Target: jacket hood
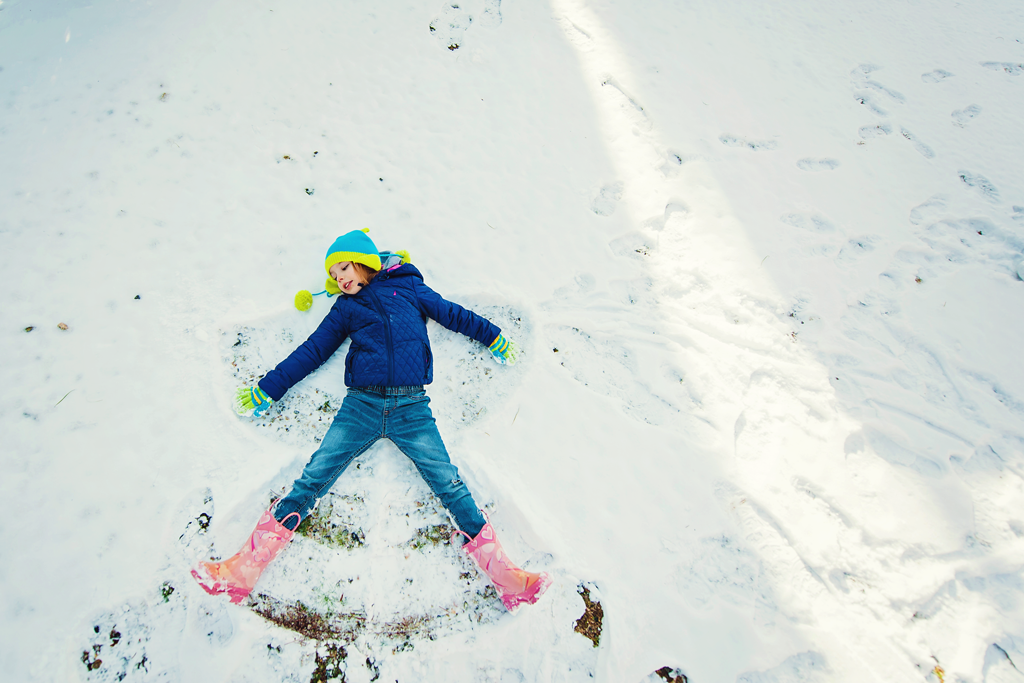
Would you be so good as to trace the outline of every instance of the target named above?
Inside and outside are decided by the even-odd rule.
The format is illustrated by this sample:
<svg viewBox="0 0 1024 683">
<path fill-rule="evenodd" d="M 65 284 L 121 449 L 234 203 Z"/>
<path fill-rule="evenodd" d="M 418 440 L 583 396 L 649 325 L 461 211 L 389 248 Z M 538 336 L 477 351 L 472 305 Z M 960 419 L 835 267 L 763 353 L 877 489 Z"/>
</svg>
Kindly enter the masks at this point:
<svg viewBox="0 0 1024 683">
<path fill-rule="evenodd" d="M 398 277 L 414 276 L 423 279 L 421 272 L 411 263 L 406 262 L 390 269 L 382 269 L 371 282 L 383 281 Z"/>
</svg>

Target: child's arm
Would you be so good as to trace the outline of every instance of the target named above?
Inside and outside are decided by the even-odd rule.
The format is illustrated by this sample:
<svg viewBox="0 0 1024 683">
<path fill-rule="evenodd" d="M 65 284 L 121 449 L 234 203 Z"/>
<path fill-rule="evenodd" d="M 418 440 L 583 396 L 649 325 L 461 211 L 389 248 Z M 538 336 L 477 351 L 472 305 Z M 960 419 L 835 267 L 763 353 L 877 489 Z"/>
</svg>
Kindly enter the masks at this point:
<svg viewBox="0 0 1024 683">
<path fill-rule="evenodd" d="M 347 320 L 336 304 L 309 338 L 271 371 L 259 381 L 258 386 L 273 401 L 279 400 L 289 389 L 327 361 L 346 339 L 349 331 L 346 324 Z"/>
<path fill-rule="evenodd" d="M 455 303 L 446 300 L 419 280 L 415 285 L 415 292 L 420 310 L 426 315 L 448 329 L 458 332 L 476 340 L 488 348 L 496 341 L 501 334 L 501 329 L 489 321 L 475 313 Z"/>
</svg>

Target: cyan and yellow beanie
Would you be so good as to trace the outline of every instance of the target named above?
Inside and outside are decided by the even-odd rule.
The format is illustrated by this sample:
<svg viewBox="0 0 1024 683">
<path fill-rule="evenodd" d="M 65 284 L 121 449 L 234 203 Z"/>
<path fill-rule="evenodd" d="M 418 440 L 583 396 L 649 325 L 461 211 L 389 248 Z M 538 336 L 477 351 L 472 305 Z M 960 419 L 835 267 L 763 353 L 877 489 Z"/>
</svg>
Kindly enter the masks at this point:
<svg viewBox="0 0 1024 683">
<path fill-rule="evenodd" d="M 363 264 L 375 271 L 379 271 L 381 267 L 380 255 L 375 245 L 368 235 L 369 229 L 365 228 L 361 230 L 355 230 L 338 237 L 327 251 L 325 262 L 325 269 L 329 274 L 331 266 L 337 263 L 348 261 Z M 335 280 L 329 277 L 326 281 L 325 288 L 329 295 L 338 295 L 340 291 Z"/>
</svg>

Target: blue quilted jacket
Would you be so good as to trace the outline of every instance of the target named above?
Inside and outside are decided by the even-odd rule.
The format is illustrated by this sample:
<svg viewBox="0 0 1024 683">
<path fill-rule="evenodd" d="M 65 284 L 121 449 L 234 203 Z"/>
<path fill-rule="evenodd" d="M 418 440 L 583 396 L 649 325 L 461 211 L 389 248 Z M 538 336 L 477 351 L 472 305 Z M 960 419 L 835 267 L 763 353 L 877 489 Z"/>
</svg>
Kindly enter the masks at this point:
<svg viewBox="0 0 1024 683">
<path fill-rule="evenodd" d="M 426 385 L 432 381 L 432 359 L 426 325 L 428 316 L 447 328 L 471 337 L 488 347 L 500 333 L 499 328 L 473 312 L 446 300 L 424 284 L 421 273 L 410 263 L 389 271 L 382 271 L 355 295 L 339 295 L 329 313 L 308 339 L 259 382 L 259 386 L 275 401 L 280 399 L 290 388 L 328 360 L 348 337 L 352 340 L 346 359 L 345 384 L 349 387 Z"/>
</svg>

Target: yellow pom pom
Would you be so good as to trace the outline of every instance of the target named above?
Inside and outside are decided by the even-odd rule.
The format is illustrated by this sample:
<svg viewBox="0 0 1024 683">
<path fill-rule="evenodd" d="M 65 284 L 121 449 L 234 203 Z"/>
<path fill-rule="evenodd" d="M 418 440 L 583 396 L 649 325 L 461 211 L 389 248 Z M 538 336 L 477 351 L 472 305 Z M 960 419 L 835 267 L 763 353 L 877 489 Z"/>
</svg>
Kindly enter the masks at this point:
<svg viewBox="0 0 1024 683">
<path fill-rule="evenodd" d="M 307 290 L 300 290 L 295 296 L 294 303 L 296 308 L 300 311 L 306 311 L 311 308 L 313 301 L 313 295 Z"/>
</svg>

